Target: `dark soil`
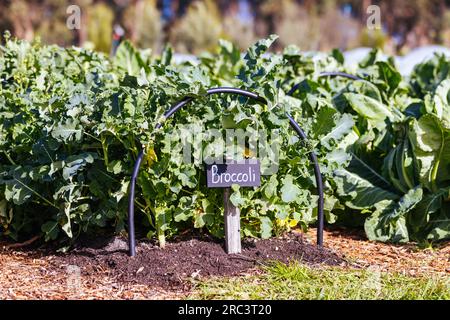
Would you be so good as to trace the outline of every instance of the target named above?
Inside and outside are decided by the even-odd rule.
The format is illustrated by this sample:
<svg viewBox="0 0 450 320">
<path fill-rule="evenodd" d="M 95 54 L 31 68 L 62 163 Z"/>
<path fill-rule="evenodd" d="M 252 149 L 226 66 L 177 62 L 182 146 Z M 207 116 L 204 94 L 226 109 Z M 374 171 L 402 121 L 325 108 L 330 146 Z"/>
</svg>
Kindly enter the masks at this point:
<svg viewBox="0 0 450 320">
<path fill-rule="evenodd" d="M 156 286 L 167 289 L 189 289 L 191 283 L 190 279 L 211 276 L 231 276 L 253 271 L 257 266 L 275 260 L 286 263 L 295 260 L 311 265 L 342 265 L 346 264 L 343 258 L 328 249 L 317 247 L 304 240 L 301 234 L 290 233 L 282 237 L 265 240 L 247 239 L 242 241 L 242 254 L 227 255 L 224 250 L 223 242 L 205 235 L 193 234 L 185 235 L 169 242 L 163 250 L 150 241 L 143 240 L 138 244 L 136 257 L 130 258 L 127 253 L 127 243 L 125 239 L 116 237 L 105 241 L 106 239 L 81 241 L 79 246 L 67 254 L 57 256 L 54 262 L 59 268 L 68 265 L 77 265 L 85 275 L 93 275 L 103 272 L 123 283 L 136 283 Z"/>
</svg>

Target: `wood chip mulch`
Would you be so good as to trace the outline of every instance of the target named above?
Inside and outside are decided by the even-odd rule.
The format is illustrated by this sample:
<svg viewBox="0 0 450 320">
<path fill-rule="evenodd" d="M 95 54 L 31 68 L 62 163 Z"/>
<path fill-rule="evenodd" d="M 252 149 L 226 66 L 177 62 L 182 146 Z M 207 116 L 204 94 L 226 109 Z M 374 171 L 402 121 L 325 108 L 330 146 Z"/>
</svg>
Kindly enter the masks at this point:
<svg viewBox="0 0 450 320">
<path fill-rule="evenodd" d="M 150 299 L 154 300 L 165 299 L 176 299 L 184 296 L 185 292 L 168 292 L 160 289 L 139 284 L 124 284 L 106 275 L 106 270 L 98 270 L 97 275 L 87 277 L 83 275 L 79 276 L 79 270 L 68 268 L 55 269 L 52 260 L 55 256 L 44 256 L 27 252 L 13 251 L 0 251 L 0 299 L 31 299 L 35 300 L 50 299 L 84 299 L 89 300 L 98 299 Z"/>
<path fill-rule="evenodd" d="M 42 254 L 38 251 L 18 249 L 2 249 L 3 245 L 0 242 L 0 299 L 178 299 L 186 297 L 190 292 L 160 289 L 148 285 L 136 283 L 124 283 L 112 277 L 110 272 L 101 268 L 94 274 L 80 274 L 80 270 L 74 269 L 69 269 L 70 266 L 55 268 L 55 256 Z M 325 247 L 344 256 L 350 263 L 364 268 L 371 267 L 377 267 L 383 271 L 396 272 L 414 276 L 419 275 L 439 275 L 450 276 L 450 242 L 444 242 L 431 249 L 419 249 L 415 244 L 401 245 L 395 245 L 373 242 L 366 240 L 363 232 L 336 228 L 325 230 L 324 239 Z M 314 243 L 316 229 L 310 229 L 306 235 L 310 242 Z"/>
<path fill-rule="evenodd" d="M 343 228 L 330 228 L 324 232 L 324 243 L 326 247 L 338 252 L 351 263 L 364 267 L 373 267 L 377 268 L 381 271 L 392 272 L 398 272 L 406 275 L 415 276 L 427 274 L 437 274 L 446 276 L 450 276 L 450 241 L 434 244 L 433 248 L 421 249 L 415 244 L 396 245 L 377 242 L 367 240 L 362 230 L 351 230 Z M 313 243 L 316 236 L 316 229 L 310 229 L 306 235 Z"/>
</svg>

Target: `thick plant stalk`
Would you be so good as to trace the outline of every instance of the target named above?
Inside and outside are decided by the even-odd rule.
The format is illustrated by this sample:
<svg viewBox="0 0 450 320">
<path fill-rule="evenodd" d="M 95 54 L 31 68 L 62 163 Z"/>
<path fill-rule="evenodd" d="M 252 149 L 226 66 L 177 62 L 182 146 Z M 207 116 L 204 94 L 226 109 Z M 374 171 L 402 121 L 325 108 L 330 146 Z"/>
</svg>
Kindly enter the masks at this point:
<svg viewBox="0 0 450 320">
<path fill-rule="evenodd" d="M 161 248 L 165 248 L 165 234 L 164 230 L 163 230 L 159 227 L 158 226 L 157 231 L 159 247 Z"/>
<path fill-rule="evenodd" d="M 165 220 L 165 215 L 161 207 L 157 207 L 155 211 L 155 225 L 158 239 L 158 243 L 160 248 L 165 248 L 166 241 L 165 237 L 165 233 L 163 227 L 166 221 Z"/>
</svg>

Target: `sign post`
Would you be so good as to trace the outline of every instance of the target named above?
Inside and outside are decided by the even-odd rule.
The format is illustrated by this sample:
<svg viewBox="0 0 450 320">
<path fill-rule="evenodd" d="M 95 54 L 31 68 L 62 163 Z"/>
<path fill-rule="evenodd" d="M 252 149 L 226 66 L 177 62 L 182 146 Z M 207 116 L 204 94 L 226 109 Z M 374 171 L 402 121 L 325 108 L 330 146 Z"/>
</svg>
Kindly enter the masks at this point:
<svg viewBox="0 0 450 320">
<path fill-rule="evenodd" d="M 224 188 L 224 208 L 225 230 L 225 249 L 228 254 L 232 254 L 241 253 L 240 222 L 240 212 L 239 208 L 234 206 L 230 200 L 231 188 Z"/>
<path fill-rule="evenodd" d="M 231 202 L 230 197 L 232 192 L 230 187 L 234 184 L 236 184 L 242 187 L 249 187 L 260 186 L 260 164 L 258 160 L 252 159 L 247 159 L 242 162 L 206 165 L 207 177 L 207 186 L 210 188 L 224 188 L 224 209 L 225 231 L 225 249 L 228 254 L 235 254 L 241 252 L 240 223 L 240 210 Z"/>
</svg>

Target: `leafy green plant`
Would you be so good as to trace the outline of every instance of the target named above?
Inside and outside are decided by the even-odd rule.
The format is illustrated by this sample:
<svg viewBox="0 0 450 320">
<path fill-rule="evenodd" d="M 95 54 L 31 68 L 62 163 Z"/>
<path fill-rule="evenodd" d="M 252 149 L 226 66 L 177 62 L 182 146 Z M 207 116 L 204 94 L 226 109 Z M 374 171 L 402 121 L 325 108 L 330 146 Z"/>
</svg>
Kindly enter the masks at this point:
<svg viewBox="0 0 450 320">
<path fill-rule="evenodd" d="M 367 58 L 367 62 L 362 63 L 365 80 L 359 84 L 348 87 L 335 98 L 341 110 L 351 110 L 357 114 L 360 119 L 358 123 L 359 138 L 353 147 L 347 150 L 352 154 L 352 160 L 346 169 L 336 171 L 334 181 L 341 199 L 345 199 L 345 206 L 371 215 L 365 221 L 366 234 L 370 239 L 383 241 L 406 242 L 411 239 L 420 240 L 426 239 L 435 241 L 448 238 L 450 234 L 450 208 L 447 200 L 450 189 L 448 148 L 449 134 L 448 128 L 449 82 L 441 78 L 440 82 L 434 85 L 434 90 L 427 92 L 423 99 L 412 98 L 414 91 L 418 93 L 418 82 L 427 79 L 422 72 L 429 72 L 426 67 L 434 62 L 427 62 L 418 66 L 410 81 L 412 90 L 403 82 L 401 76 L 390 63 L 377 61 L 377 51 L 373 51 Z"/>
<path fill-rule="evenodd" d="M 317 216 L 315 178 L 307 153 L 316 151 L 325 182 L 325 215 L 328 223 L 342 222 L 356 224 L 349 217 L 361 217 L 368 237 L 373 240 L 403 242 L 412 240 L 433 241 L 449 238 L 450 158 L 448 151 L 450 141 L 448 60 L 439 57 L 418 66 L 409 80 L 401 77 L 391 60 L 381 62 L 379 51 L 373 51 L 360 64 L 356 74 L 364 80 L 319 77 L 323 71 L 345 71 L 343 57 L 336 49 L 330 55 L 316 56 L 303 53 L 292 45 L 277 54 L 265 54 L 277 38 L 273 36 L 257 42 L 242 55 L 236 46 L 220 40 L 217 51 L 199 56 L 198 63 L 173 64 L 171 48 L 166 48 L 158 58 L 135 48 L 127 41 L 122 43 L 113 59 L 89 50 L 42 45 L 8 38 L 0 49 L 0 234 L 16 239 L 40 232 L 47 240 L 74 239 L 81 233 L 106 228 L 124 229 L 129 181 L 133 165 L 139 152 L 144 149 L 145 156 L 138 179 L 136 203 L 139 227 L 150 237 L 156 236 L 163 247 L 167 238 L 189 228 L 201 228 L 218 237 L 223 236 L 222 195 L 220 190 L 205 188 L 203 162 L 183 163 L 177 155 L 182 154 L 181 144 L 164 138 L 168 136 L 185 136 L 184 145 L 202 150 L 213 142 L 194 138 L 193 132 L 216 129 L 225 137 L 226 129 L 241 129 L 250 132 L 277 130 L 279 147 L 278 172 L 263 177 L 259 188 L 233 188 L 232 202 L 241 208 L 243 236 L 268 237 L 296 226 L 303 228 L 315 223 Z M 250 90 L 265 98 L 267 105 L 250 99 L 228 95 L 206 95 L 207 89 L 220 86 L 231 86 Z M 310 139 L 308 143 L 301 142 L 291 129 L 285 112 L 290 113 L 302 126 Z M 170 106 L 186 96 L 195 99 L 169 120 L 162 116 Z M 295 84 L 299 87 L 292 97 L 286 94 Z M 164 123 L 161 128 L 155 129 L 157 123 Z"/>
<path fill-rule="evenodd" d="M 153 58 L 124 42 L 111 64 L 103 55 L 79 49 L 65 49 L 11 40 L 2 48 L 1 75 L 2 154 L 1 171 L 3 233 L 17 239 L 21 233 L 34 232 L 39 227 L 48 240 L 64 235 L 70 238 L 96 227 L 115 226 L 119 231 L 124 227 L 125 203 L 131 168 L 139 151 L 144 148 L 147 155 L 139 179 L 139 192 L 136 202 L 150 236 L 156 234 L 162 246 L 166 237 L 192 226 L 207 229 L 218 237 L 223 234 L 221 191 L 206 188 L 202 180 L 203 163 L 181 164 L 170 149 L 163 138 L 188 124 L 198 128 L 230 128 L 280 130 L 281 142 L 286 148 L 281 152 L 278 175 L 263 178 L 261 188 L 234 190 L 233 201 L 243 209 L 243 235 L 268 237 L 282 229 L 299 223 L 305 227 L 316 220 L 313 174 L 306 156 L 312 148 L 319 148 L 318 141 L 323 138 L 328 143 L 319 153 L 325 173 L 346 162 L 335 153 L 327 158 L 334 146 L 350 129 L 353 123 L 350 118 L 338 115 L 327 101 L 317 108 L 327 123 L 321 124 L 311 118 L 315 111 L 307 115 L 300 109 L 300 101 L 286 96 L 278 73 L 295 59 L 290 55 L 262 56 L 276 38 L 272 38 L 255 43 L 242 60 L 237 49 L 228 42 L 221 41 L 219 55 L 202 57 L 203 63 L 196 66 L 191 64 L 171 65 L 171 50 L 167 49 L 160 58 Z M 268 106 L 230 96 L 205 97 L 206 89 L 220 85 L 231 85 L 254 91 L 267 99 Z M 306 129 L 319 128 L 310 146 L 305 146 L 292 137 L 285 111 L 289 110 L 296 118 L 306 116 L 304 123 Z M 180 113 L 159 131 L 153 129 L 169 106 L 186 95 L 197 98 L 196 102 Z M 347 121 L 346 130 L 334 130 L 343 121 Z M 336 200 L 331 200 L 327 209 L 329 215 Z"/>
</svg>

